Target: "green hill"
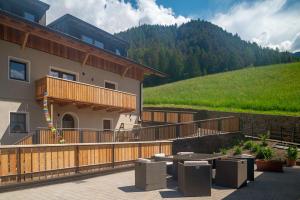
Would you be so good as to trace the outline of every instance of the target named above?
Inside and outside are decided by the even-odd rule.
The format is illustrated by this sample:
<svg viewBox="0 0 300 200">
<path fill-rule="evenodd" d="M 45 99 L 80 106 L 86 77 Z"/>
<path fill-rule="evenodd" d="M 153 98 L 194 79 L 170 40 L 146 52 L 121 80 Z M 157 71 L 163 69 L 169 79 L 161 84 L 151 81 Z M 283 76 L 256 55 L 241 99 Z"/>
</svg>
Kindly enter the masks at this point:
<svg viewBox="0 0 300 200">
<path fill-rule="evenodd" d="M 282 63 L 288 63 L 300 61 L 300 59 L 287 52 L 280 52 L 276 50 L 261 47 L 256 44 L 242 40 L 238 35 L 227 32 L 221 28 L 209 22 L 201 20 L 193 20 L 180 26 L 144 25 L 129 29 L 115 35 L 129 42 L 130 46 L 128 53 L 129 57 L 139 62 L 157 69 L 170 75 L 169 77 L 162 79 L 155 76 L 145 77 L 144 86 L 154 86 L 200 76 L 241 69 L 250 66 L 258 66 Z"/>
<path fill-rule="evenodd" d="M 144 102 L 146 106 L 184 107 L 228 111 L 249 112 L 275 114 L 283 114 L 296 116 L 300 116 L 300 62 L 296 63 L 272 65 L 261 67 L 252 67 L 234 71 L 204 76 L 176 82 L 155 87 L 147 88 L 144 91 Z"/>
</svg>

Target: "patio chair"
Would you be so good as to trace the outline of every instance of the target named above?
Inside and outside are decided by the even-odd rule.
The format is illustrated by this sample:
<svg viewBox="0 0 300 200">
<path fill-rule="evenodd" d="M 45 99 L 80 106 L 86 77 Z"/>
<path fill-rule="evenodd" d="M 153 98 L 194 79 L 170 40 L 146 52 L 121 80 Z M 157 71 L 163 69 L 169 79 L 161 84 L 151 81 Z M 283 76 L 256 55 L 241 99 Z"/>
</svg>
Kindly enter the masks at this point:
<svg viewBox="0 0 300 200">
<path fill-rule="evenodd" d="M 149 190 L 154 190 L 166 188 L 167 183 L 166 176 L 166 162 L 162 161 L 158 162 L 154 162 L 150 160 L 146 159 L 138 159 L 135 163 L 135 187 L 136 187 L 140 189 L 148 191 Z"/>
<path fill-rule="evenodd" d="M 156 162 L 161 161 L 165 161 L 166 163 L 167 170 L 167 174 L 171 174 L 169 175 L 173 174 L 173 156 L 167 156 L 163 153 L 159 153 L 161 154 L 156 154 L 154 155 L 154 159 Z"/>
<path fill-rule="evenodd" d="M 254 181 L 254 171 L 255 157 L 251 155 L 247 154 L 241 154 L 243 155 L 239 155 L 232 157 L 236 159 L 247 160 L 247 180 L 250 181 Z"/>
<path fill-rule="evenodd" d="M 224 160 L 216 160 L 216 170 L 215 183 L 220 186 L 232 188 L 239 188 L 243 185 L 247 184 L 247 160 L 226 159 L 222 159 Z"/>
<path fill-rule="evenodd" d="M 211 190 L 212 180 L 211 173 L 212 169 L 210 163 L 209 165 L 207 161 L 186 161 L 183 163 L 178 163 L 178 185 L 179 191 L 181 191 L 182 192 L 184 196 L 211 196 Z"/>
</svg>

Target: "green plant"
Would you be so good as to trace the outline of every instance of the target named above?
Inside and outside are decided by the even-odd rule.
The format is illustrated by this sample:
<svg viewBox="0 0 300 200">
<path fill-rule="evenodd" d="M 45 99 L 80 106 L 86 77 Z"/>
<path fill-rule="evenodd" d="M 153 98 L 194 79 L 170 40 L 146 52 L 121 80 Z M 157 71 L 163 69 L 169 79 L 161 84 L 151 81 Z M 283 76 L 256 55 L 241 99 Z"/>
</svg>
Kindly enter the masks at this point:
<svg viewBox="0 0 300 200">
<path fill-rule="evenodd" d="M 265 147 L 268 146 L 267 139 L 269 139 L 269 133 L 270 132 L 259 135 L 261 143 L 261 146 Z"/>
<path fill-rule="evenodd" d="M 260 146 L 259 144 L 255 143 L 253 143 L 253 145 L 251 149 L 250 148 L 251 153 L 257 153 L 261 147 Z"/>
<path fill-rule="evenodd" d="M 260 147 L 257 152 L 256 157 L 257 159 L 270 160 L 274 155 L 274 151 L 269 147 Z"/>
<path fill-rule="evenodd" d="M 290 160 L 297 160 L 298 156 L 298 151 L 297 147 L 292 147 L 290 146 L 287 150 L 287 158 Z"/>
<path fill-rule="evenodd" d="M 227 153 L 227 149 L 225 148 L 221 148 L 220 151 L 223 155 L 226 155 Z"/>
<path fill-rule="evenodd" d="M 242 154 L 242 150 L 240 146 L 236 146 L 234 150 L 234 154 L 233 152 L 234 155 L 238 155 Z"/>
<path fill-rule="evenodd" d="M 244 144 L 243 149 L 250 150 L 253 148 L 254 144 L 254 142 L 250 140 L 248 142 L 247 140 Z"/>
</svg>

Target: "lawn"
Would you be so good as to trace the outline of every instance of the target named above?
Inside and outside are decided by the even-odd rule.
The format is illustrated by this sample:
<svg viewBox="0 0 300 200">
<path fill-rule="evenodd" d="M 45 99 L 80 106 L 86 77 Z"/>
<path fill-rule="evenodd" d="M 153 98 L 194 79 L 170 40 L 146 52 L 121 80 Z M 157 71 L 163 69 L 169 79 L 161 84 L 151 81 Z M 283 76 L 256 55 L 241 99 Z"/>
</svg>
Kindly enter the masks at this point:
<svg viewBox="0 0 300 200">
<path fill-rule="evenodd" d="M 144 89 L 144 104 L 147 106 L 174 107 L 178 107 L 202 109 L 239 112 L 261 113 L 300 116 L 300 63 L 290 63 L 288 64 L 281 64 L 258 67 L 251 67 L 239 70 L 211 75 L 194 78 L 154 87 Z"/>
</svg>

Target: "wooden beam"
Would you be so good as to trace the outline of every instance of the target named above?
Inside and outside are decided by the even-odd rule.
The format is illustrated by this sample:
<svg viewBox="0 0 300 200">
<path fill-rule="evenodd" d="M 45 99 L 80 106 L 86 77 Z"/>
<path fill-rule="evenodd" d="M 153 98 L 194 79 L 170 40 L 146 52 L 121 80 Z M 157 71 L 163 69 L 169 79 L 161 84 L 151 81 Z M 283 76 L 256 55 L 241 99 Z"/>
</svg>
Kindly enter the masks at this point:
<svg viewBox="0 0 300 200">
<path fill-rule="evenodd" d="M 86 53 L 85 57 L 82 63 L 82 66 L 84 66 L 88 60 L 90 53 Z"/>
<path fill-rule="evenodd" d="M 108 108 L 108 106 L 94 106 L 93 108 L 93 112 L 94 111 L 104 110 Z"/>
<path fill-rule="evenodd" d="M 81 109 L 86 108 L 92 106 L 88 104 L 78 104 L 75 106 L 79 109 Z"/>
<path fill-rule="evenodd" d="M 123 108 L 110 108 L 105 110 L 108 112 L 112 112 L 121 110 Z"/>
<path fill-rule="evenodd" d="M 128 71 L 132 66 L 128 66 L 124 71 L 122 74 L 122 78 L 124 78 L 124 77 Z"/>
<path fill-rule="evenodd" d="M 28 39 L 30 33 L 29 32 L 25 32 L 24 39 L 22 43 L 21 49 L 24 50 L 26 46 Z"/>
</svg>

